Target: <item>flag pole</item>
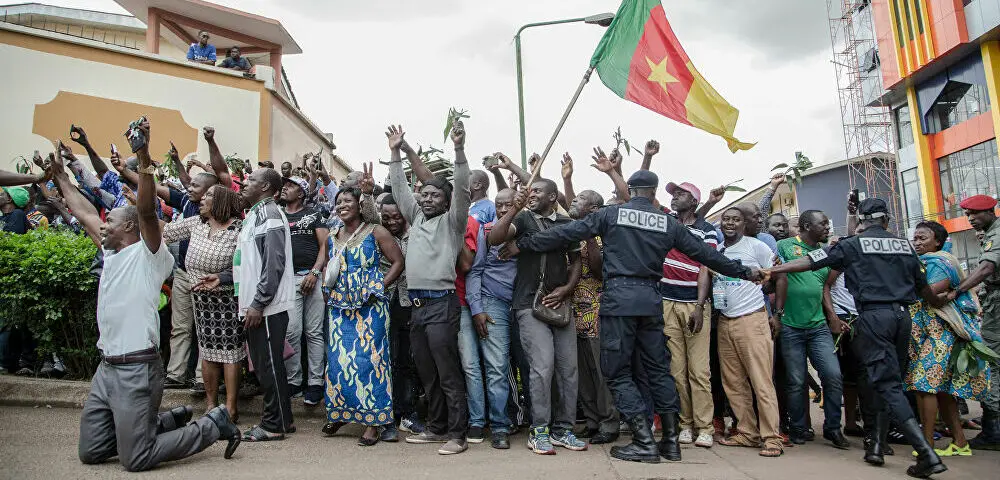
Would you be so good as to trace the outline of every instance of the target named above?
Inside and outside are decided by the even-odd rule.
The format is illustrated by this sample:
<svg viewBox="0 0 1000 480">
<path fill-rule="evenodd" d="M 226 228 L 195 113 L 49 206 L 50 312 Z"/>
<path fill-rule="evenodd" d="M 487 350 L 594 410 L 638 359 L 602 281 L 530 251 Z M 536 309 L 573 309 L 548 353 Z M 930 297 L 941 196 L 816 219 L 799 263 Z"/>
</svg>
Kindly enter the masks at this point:
<svg viewBox="0 0 1000 480">
<path fill-rule="evenodd" d="M 553 145 L 561 131 L 580 96 L 584 87 L 588 83 L 593 72 L 596 66 L 591 65 L 586 71 L 579 85 L 568 106 L 564 112 L 556 128 L 540 158 L 533 169 L 531 177 L 526 186 L 530 189 L 530 186 L 538 176 L 542 166 Z"/>
</svg>

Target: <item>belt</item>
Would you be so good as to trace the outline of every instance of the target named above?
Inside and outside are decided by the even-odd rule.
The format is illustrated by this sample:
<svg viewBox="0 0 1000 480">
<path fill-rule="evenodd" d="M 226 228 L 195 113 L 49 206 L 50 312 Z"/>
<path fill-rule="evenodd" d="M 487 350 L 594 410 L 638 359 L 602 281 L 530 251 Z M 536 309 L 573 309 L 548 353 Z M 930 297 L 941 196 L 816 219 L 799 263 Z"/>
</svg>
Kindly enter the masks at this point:
<svg viewBox="0 0 1000 480">
<path fill-rule="evenodd" d="M 887 303 L 863 303 L 858 307 L 859 312 L 867 311 L 880 310 L 888 310 L 901 311 L 906 309 L 906 305 L 900 302 L 889 302 Z"/>
<path fill-rule="evenodd" d="M 450 296 L 454 294 L 454 291 L 449 291 L 449 294 L 440 297 L 426 298 L 411 298 L 411 302 L 414 308 L 419 308 L 424 307 L 444 301 L 448 300 Z"/>
<path fill-rule="evenodd" d="M 626 286 L 630 285 L 635 286 L 657 286 L 662 282 L 658 279 L 643 277 L 617 276 L 606 279 L 604 283 L 605 288 L 612 286 Z"/>
<path fill-rule="evenodd" d="M 101 353 L 101 357 L 104 362 L 113 365 L 120 365 L 142 363 L 150 363 L 160 358 L 158 350 L 155 346 L 150 348 L 121 355 L 111 356 L 107 356 Z"/>
</svg>

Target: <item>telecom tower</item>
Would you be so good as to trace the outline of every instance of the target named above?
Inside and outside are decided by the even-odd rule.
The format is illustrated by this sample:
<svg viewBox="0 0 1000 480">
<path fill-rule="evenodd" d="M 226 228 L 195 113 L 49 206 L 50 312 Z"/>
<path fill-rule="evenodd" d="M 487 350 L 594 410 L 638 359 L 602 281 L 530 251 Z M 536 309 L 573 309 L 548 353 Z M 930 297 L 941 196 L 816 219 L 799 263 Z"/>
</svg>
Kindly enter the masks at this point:
<svg viewBox="0 0 1000 480">
<path fill-rule="evenodd" d="M 848 169 L 851 188 L 862 192 L 862 197 L 877 197 L 886 200 L 897 231 L 905 229 L 906 224 L 899 214 L 901 210 L 897 188 L 897 174 L 890 106 L 882 102 L 883 88 L 871 0 L 827 0 L 830 33 L 843 129 L 846 157 L 858 159 L 848 165 Z"/>
</svg>

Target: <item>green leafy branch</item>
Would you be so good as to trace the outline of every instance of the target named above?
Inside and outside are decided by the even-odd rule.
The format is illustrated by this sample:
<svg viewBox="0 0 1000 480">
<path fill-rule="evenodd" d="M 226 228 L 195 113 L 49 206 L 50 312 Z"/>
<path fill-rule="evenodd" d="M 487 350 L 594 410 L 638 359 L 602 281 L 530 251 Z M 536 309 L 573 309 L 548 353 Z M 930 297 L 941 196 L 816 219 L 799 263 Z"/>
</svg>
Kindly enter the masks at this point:
<svg viewBox="0 0 1000 480">
<path fill-rule="evenodd" d="M 748 191 L 744 188 L 735 184 L 739 183 L 743 181 L 743 179 L 739 179 L 729 183 L 724 186 L 724 190 L 728 192 L 730 191 L 735 192 L 745 192 Z"/>
<path fill-rule="evenodd" d="M 784 163 L 780 163 L 772 168 L 771 172 L 781 171 L 785 178 L 786 182 L 792 189 L 801 184 L 803 172 L 814 166 L 809 158 L 799 151 L 795 153 L 795 163 L 791 165 Z"/>
<path fill-rule="evenodd" d="M 633 150 L 638 151 L 638 149 L 633 149 L 629 141 L 623 137 L 621 131 L 620 125 L 616 130 L 612 135 L 612 136 L 616 143 L 615 150 L 620 150 L 621 146 L 625 148 L 626 154 L 630 156 L 632 154 Z"/>
<path fill-rule="evenodd" d="M 450 133 L 456 123 L 466 118 L 472 118 L 467 114 L 467 110 L 460 110 L 453 107 L 449 109 L 446 121 L 446 125 L 444 129 L 444 133 L 443 140 L 447 140 Z"/>
<path fill-rule="evenodd" d="M 231 172 L 241 172 L 245 171 L 248 161 L 240 158 L 234 152 L 234 154 L 225 155 L 224 159 Z"/>
<path fill-rule="evenodd" d="M 13 158 L 16 160 L 15 165 L 16 172 L 22 174 L 27 174 L 31 173 L 32 169 L 32 164 L 23 156 L 19 155 Z"/>
<path fill-rule="evenodd" d="M 967 341 L 959 341 L 953 346 L 950 363 L 950 368 L 956 375 L 967 374 L 971 377 L 979 375 L 986 367 L 988 363 L 995 363 L 1000 362 L 1000 356 L 981 342 L 977 341 L 965 342 Z"/>
</svg>

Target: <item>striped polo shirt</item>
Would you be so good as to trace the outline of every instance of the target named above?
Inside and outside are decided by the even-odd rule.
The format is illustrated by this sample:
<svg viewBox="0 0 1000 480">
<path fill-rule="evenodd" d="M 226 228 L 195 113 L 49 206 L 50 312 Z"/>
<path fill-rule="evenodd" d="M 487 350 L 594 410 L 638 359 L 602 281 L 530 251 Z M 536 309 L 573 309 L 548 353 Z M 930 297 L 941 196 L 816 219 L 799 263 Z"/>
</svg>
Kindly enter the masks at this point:
<svg viewBox="0 0 1000 480">
<path fill-rule="evenodd" d="M 663 265 L 663 277 L 661 281 L 661 290 L 664 300 L 692 303 L 697 301 L 697 283 L 701 264 L 676 249 L 672 249 L 666 255 Z M 692 225 L 687 226 L 689 232 L 714 250 L 717 249 L 718 241 L 714 227 L 703 218 L 699 216 Z"/>
</svg>

